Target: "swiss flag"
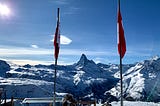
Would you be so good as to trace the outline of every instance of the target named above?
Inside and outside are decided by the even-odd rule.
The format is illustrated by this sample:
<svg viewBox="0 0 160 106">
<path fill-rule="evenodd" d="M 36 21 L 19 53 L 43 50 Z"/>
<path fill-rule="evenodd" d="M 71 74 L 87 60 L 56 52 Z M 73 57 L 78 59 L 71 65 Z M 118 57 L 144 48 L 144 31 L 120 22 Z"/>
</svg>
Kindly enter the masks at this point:
<svg viewBox="0 0 160 106">
<path fill-rule="evenodd" d="M 59 29 L 60 25 L 59 18 L 57 21 L 57 24 L 54 38 L 54 42 L 55 52 L 54 57 L 55 55 L 55 59 L 58 59 L 59 50 L 60 46 L 60 27 Z"/>
<path fill-rule="evenodd" d="M 125 54 L 126 50 L 126 44 L 125 40 L 124 31 L 122 23 L 122 18 L 121 13 L 119 8 L 118 12 L 118 16 L 117 29 L 118 45 L 118 51 L 121 58 L 123 58 Z"/>
</svg>

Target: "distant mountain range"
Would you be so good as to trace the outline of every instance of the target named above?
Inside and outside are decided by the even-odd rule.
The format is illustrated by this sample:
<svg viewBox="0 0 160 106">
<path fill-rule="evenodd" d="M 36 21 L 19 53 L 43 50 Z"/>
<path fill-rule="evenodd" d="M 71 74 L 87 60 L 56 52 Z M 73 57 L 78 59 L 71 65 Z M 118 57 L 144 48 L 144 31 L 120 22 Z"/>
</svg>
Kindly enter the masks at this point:
<svg viewBox="0 0 160 106">
<path fill-rule="evenodd" d="M 83 53 L 79 61 L 72 65 L 66 65 L 68 66 L 60 65 L 57 68 L 57 80 L 56 87 L 57 95 L 62 95 L 66 93 L 70 93 L 74 95 L 78 99 L 88 99 L 95 98 L 105 100 L 103 101 L 110 100 L 118 100 L 120 94 L 119 73 L 119 69 L 117 64 L 104 64 L 100 63 L 96 64 L 93 60 L 88 60 L 86 56 Z M 55 65 L 29 65 L 29 64 L 22 66 L 0 60 L 0 87 L 6 90 L 7 96 L 9 99 L 11 96 L 16 97 L 22 97 L 20 98 L 29 97 L 49 97 L 53 96 L 53 91 L 54 69 Z M 145 60 L 141 62 L 135 64 L 131 64 L 123 65 L 123 70 L 124 98 L 127 100 L 131 100 L 154 101 L 160 101 L 160 58 L 157 56 L 149 60 Z"/>
</svg>

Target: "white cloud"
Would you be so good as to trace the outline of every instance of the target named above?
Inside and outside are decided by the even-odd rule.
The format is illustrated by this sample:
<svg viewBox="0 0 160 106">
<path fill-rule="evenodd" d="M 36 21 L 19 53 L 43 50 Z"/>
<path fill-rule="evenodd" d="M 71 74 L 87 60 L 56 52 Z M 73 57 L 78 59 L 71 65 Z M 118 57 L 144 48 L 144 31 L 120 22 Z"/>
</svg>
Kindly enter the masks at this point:
<svg viewBox="0 0 160 106">
<path fill-rule="evenodd" d="M 65 11 L 64 12 L 65 16 L 66 15 L 78 14 L 80 12 L 78 12 L 80 9 L 81 8 L 73 7 L 72 6 L 70 7 Z"/>
<path fill-rule="evenodd" d="M 53 55 L 53 49 L 49 49 L 37 48 L 38 49 L 30 48 L 14 47 L 1 47 L 0 50 L 0 56 L 15 56 L 30 55 Z M 60 49 L 60 55 L 64 55 L 64 56 L 68 55 L 73 56 L 79 56 L 83 53 L 87 55 L 97 56 L 98 55 L 103 56 L 101 55 L 108 56 L 116 56 L 117 54 L 118 53 L 103 51 L 91 51 L 87 50 L 71 49 Z"/>
<path fill-rule="evenodd" d="M 59 36 L 62 37 L 60 39 L 60 43 L 64 45 L 68 45 L 73 41 L 71 39 L 63 35 Z M 51 41 L 53 42 L 54 41 L 54 37 Z"/>
<path fill-rule="evenodd" d="M 27 65 L 25 64 L 36 65 L 41 64 L 46 65 L 50 65 L 54 63 L 54 59 L 53 61 L 48 61 L 36 60 L 22 59 L 6 59 L 0 58 L 0 59 L 8 62 L 9 63 L 20 65 Z M 68 62 L 61 60 L 59 60 L 58 63 L 58 65 L 70 65 L 76 63 L 74 62 Z"/>
<path fill-rule="evenodd" d="M 72 40 L 65 36 L 61 35 L 61 44 L 67 45 L 71 43 L 72 41 Z"/>
<path fill-rule="evenodd" d="M 35 65 L 39 64 L 48 65 L 52 64 L 54 62 L 49 61 L 45 61 L 31 60 L 27 60 L 19 59 L 16 59 L 12 60 L 6 60 L 9 62 L 19 65 L 27 65 L 25 64 Z"/>
<path fill-rule="evenodd" d="M 37 48 L 35 49 L 40 48 L 38 46 L 33 44 L 33 45 L 30 46 L 33 48 Z"/>
<path fill-rule="evenodd" d="M 68 4 L 67 0 L 55 0 L 55 4 L 56 3 L 60 5 L 64 5 Z"/>
<path fill-rule="evenodd" d="M 102 58 L 96 57 L 95 60 L 94 58 L 95 63 L 101 63 L 103 59 L 104 61 L 104 58 Z"/>
<path fill-rule="evenodd" d="M 47 49 L 35 49 L 27 48 L 13 47 L 10 47 L 6 48 L 0 48 L 0 56 L 14 56 L 18 55 L 16 56 L 25 55 L 47 55 L 52 54 L 52 51 Z"/>
<path fill-rule="evenodd" d="M 119 62 L 119 58 L 114 58 L 110 59 L 107 57 L 108 58 L 97 57 L 93 59 L 95 62 L 96 63 L 109 63 L 107 64 L 112 63 L 118 63 Z"/>
<path fill-rule="evenodd" d="M 33 58 L 36 56 L 53 56 L 54 52 L 54 47 L 50 48 L 52 49 L 36 48 L 38 49 L 32 48 L 26 48 L 10 46 L 0 46 L 0 58 L 7 58 L 7 60 L 11 59 L 15 59 L 14 62 L 18 64 L 24 64 L 28 63 L 33 64 L 46 64 L 48 62 L 48 64 L 53 63 L 46 60 L 50 60 L 50 58 L 45 60 L 42 60 L 38 58 Z M 57 63 L 62 64 L 71 64 L 73 60 L 69 61 L 64 59 L 65 56 L 81 56 L 82 53 L 88 55 L 86 56 L 90 56 L 99 57 L 99 58 L 92 59 L 97 63 L 102 62 L 106 62 L 116 63 L 117 61 L 117 59 L 114 60 L 114 58 L 110 60 L 105 59 L 107 58 L 103 59 L 104 56 L 108 57 L 107 56 L 111 57 L 118 56 L 118 54 L 116 50 L 100 51 L 102 50 L 90 50 L 72 49 L 62 49 L 61 47 L 60 51 L 59 62 Z M 150 55 L 142 52 L 142 53 L 139 52 L 127 51 L 126 56 L 135 56 L 136 59 L 136 56 L 141 57 L 148 56 L 152 56 Z M 26 60 L 27 57 L 25 56 L 28 56 L 32 59 L 30 60 Z M 21 56 L 21 60 L 20 58 Z"/>
<path fill-rule="evenodd" d="M 118 54 L 116 53 L 115 53 L 111 51 L 111 52 L 104 51 L 100 51 L 92 50 L 94 51 L 90 50 L 86 50 L 72 49 L 62 49 L 60 52 L 60 54 L 65 55 L 79 55 L 84 54 L 94 56 L 99 56 L 97 55 L 102 56 L 115 56 Z"/>
<path fill-rule="evenodd" d="M 54 47 L 52 49 L 36 48 L 38 49 L 32 48 L 20 47 L 6 46 L 8 47 L 4 46 L 1 46 L 0 49 L 0 54 L 1 58 L 3 56 L 15 56 L 30 55 L 53 55 L 53 51 Z M 117 51 L 111 50 L 105 51 L 93 50 L 89 50 L 73 49 L 60 49 L 60 55 L 67 56 L 67 55 L 70 56 L 68 55 L 73 56 L 81 56 L 79 55 L 84 54 L 92 56 L 118 56 L 118 55 Z M 143 52 L 127 51 L 126 54 L 126 56 L 150 56 L 151 54 Z"/>
</svg>

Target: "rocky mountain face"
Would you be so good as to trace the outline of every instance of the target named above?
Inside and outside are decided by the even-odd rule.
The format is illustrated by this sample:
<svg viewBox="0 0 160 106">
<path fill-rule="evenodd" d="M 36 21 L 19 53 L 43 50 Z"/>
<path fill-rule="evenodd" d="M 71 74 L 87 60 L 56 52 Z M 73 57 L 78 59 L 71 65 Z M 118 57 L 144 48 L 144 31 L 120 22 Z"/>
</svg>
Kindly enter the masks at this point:
<svg viewBox="0 0 160 106">
<path fill-rule="evenodd" d="M 6 64 L 8 63 L 2 60 L 0 60 L 0 77 L 4 77 L 6 72 L 10 70 L 10 65 L 8 64 Z"/>
<path fill-rule="evenodd" d="M 124 90 L 123 95 L 126 100 L 135 100 L 150 101 L 159 102 L 160 100 L 160 58 L 156 56 L 156 57 L 153 58 L 149 60 L 145 60 L 142 62 L 137 63 L 137 64 L 126 71 L 123 75 L 123 86 Z M 120 83 L 117 83 L 117 85 L 115 87 L 105 93 L 111 93 L 111 95 L 116 96 L 118 99 L 120 96 Z"/>
<path fill-rule="evenodd" d="M 100 63 L 96 64 L 93 60 L 88 60 L 86 56 L 83 53 L 81 57 L 77 63 L 70 65 L 65 66 L 61 65 L 57 67 L 57 80 L 56 87 L 57 95 L 61 95 L 64 93 L 70 93 L 74 95 L 78 99 L 89 99 L 94 98 L 101 99 L 105 101 L 108 99 L 113 100 L 118 100 L 120 96 L 119 70 L 119 65 L 115 64 L 104 64 Z M 0 61 L 0 87 L 6 90 L 7 96 L 9 99 L 11 96 L 18 97 L 49 97 L 53 96 L 54 72 L 55 65 L 35 65 L 33 66 L 28 64 L 23 66 L 21 66 L 14 64 L 8 63 L 4 61 Z M 153 57 L 155 58 L 134 64 L 123 65 L 123 76 L 124 98 L 127 100 L 132 100 L 155 101 L 160 101 L 160 61 L 160 57 Z"/>
</svg>

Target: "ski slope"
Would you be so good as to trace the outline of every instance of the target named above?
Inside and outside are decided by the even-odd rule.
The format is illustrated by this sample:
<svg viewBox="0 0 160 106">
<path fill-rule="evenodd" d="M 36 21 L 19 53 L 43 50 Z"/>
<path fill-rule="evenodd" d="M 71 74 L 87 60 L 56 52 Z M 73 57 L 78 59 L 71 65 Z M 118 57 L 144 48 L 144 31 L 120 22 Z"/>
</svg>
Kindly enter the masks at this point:
<svg viewBox="0 0 160 106">
<path fill-rule="evenodd" d="M 141 101 L 134 102 L 128 101 L 124 101 L 124 106 L 160 106 L 160 103 L 146 102 L 139 102 Z M 111 102 L 112 106 L 120 106 L 120 102 L 112 102 L 112 104 Z M 97 104 L 97 106 L 98 106 L 98 105 Z"/>
</svg>

